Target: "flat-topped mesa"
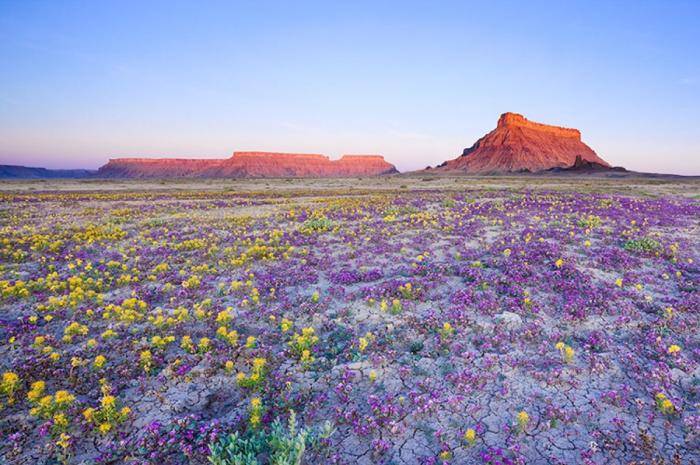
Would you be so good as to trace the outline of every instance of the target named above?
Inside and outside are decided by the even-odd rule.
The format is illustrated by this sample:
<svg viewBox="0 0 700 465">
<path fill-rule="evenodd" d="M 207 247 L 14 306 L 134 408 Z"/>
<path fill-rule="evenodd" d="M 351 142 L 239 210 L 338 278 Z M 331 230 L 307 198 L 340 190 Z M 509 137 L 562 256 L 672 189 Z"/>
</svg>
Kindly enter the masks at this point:
<svg viewBox="0 0 700 465">
<path fill-rule="evenodd" d="M 390 165 L 385 161 L 384 157 L 380 155 L 370 154 L 365 155 L 355 154 L 345 154 L 340 157 L 337 161 L 339 163 L 352 163 L 375 164 L 383 164 Z"/>
<path fill-rule="evenodd" d="M 331 160 L 325 155 L 315 154 L 247 151 L 235 152 L 229 159 L 114 158 L 98 170 L 98 176 L 104 177 L 151 178 L 185 177 L 214 178 L 232 178 L 307 177 L 339 177 L 372 176 L 397 173 L 396 168 L 378 155 L 345 155 L 337 160 Z"/>
<path fill-rule="evenodd" d="M 115 158 L 110 158 L 108 162 L 117 163 L 157 163 L 170 162 L 174 163 L 187 162 L 208 162 L 221 161 L 221 159 L 203 158 L 173 158 L 163 157 L 159 158 L 141 157 L 119 157 Z"/>
<path fill-rule="evenodd" d="M 195 173 L 210 169 L 220 164 L 224 160 L 214 159 L 195 159 L 173 158 L 153 158 L 136 157 L 132 158 L 111 158 L 108 163 L 99 168 L 96 175 L 99 177 L 118 178 L 165 178 L 190 177 Z"/>
<path fill-rule="evenodd" d="M 344 156 L 338 160 L 330 160 L 326 155 L 316 154 L 282 153 L 271 152 L 235 152 L 232 157 L 224 162 L 218 172 L 210 171 L 205 176 L 222 177 L 253 177 L 257 178 L 272 177 L 337 177 L 370 176 L 397 173 L 396 168 L 387 162 L 380 156 Z"/>
<path fill-rule="evenodd" d="M 346 154 L 339 159 L 330 162 L 335 166 L 335 171 L 338 176 L 372 176 L 376 174 L 396 174 L 398 171 L 395 166 L 385 161 L 384 156 L 373 154 L 368 155 Z"/>
<path fill-rule="evenodd" d="M 231 158 L 244 159 L 242 158 L 253 159 L 289 159 L 297 161 L 305 160 L 324 161 L 329 161 L 329 157 L 322 154 L 300 153 L 270 152 L 254 151 L 243 151 L 239 152 L 234 152 Z"/>
<path fill-rule="evenodd" d="M 547 132 L 560 137 L 571 137 L 581 140 L 581 135 L 580 131 L 576 129 L 557 126 L 533 122 L 525 118 L 522 114 L 508 112 L 502 114 L 498 120 L 497 127 L 504 128 L 521 127 L 539 131 Z"/>
<path fill-rule="evenodd" d="M 598 165 L 604 169 L 610 168 L 609 164 L 598 156 L 593 150 L 581 141 L 580 130 L 538 123 L 527 120 L 524 116 L 516 113 L 505 113 L 500 116 L 496 128 L 478 140 L 470 147 L 465 149 L 460 157 L 447 161 L 436 168 L 437 172 L 460 172 L 480 174 L 511 172 L 537 172 L 557 168 L 569 168 L 574 166 L 577 160 Z"/>
<path fill-rule="evenodd" d="M 374 160 L 385 161 L 383 155 L 371 154 L 345 154 L 341 156 L 340 160 L 346 159 L 359 160 L 365 161 L 366 160 Z"/>
</svg>

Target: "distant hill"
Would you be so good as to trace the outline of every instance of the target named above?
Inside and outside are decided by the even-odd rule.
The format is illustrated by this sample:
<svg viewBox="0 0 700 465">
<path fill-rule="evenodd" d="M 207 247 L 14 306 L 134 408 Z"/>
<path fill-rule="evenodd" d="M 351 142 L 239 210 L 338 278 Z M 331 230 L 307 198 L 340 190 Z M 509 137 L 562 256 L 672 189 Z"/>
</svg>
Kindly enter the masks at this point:
<svg viewBox="0 0 700 465">
<path fill-rule="evenodd" d="M 95 174 L 97 170 L 75 169 L 49 169 L 37 167 L 30 167 L 14 165 L 0 165 L 0 179 L 47 179 L 70 178 L 85 178 Z"/>
</svg>

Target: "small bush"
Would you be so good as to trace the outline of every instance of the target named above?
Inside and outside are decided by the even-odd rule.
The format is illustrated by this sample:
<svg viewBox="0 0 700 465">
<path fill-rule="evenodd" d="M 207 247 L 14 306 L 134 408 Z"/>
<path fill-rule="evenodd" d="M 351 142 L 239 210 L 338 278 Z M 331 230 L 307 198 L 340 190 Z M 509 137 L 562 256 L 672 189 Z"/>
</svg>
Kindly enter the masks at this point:
<svg viewBox="0 0 700 465">
<path fill-rule="evenodd" d="M 333 228 L 333 222 L 329 219 L 325 217 L 317 217 L 306 220 L 301 227 L 301 231 L 305 234 L 311 234 L 316 233 L 325 232 Z"/>
<path fill-rule="evenodd" d="M 321 430 L 315 430 L 304 428 L 297 430 L 296 415 L 292 410 L 286 429 L 279 420 L 275 420 L 272 424 L 269 432 L 259 431 L 246 433 L 245 437 L 236 432 L 232 433 L 210 446 L 209 462 L 213 465 L 301 465 L 307 446 L 316 446 L 322 440 L 329 438 L 333 432 L 330 422 L 326 422 Z"/>
<path fill-rule="evenodd" d="M 592 229 L 601 225 L 603 220 L 598 216 L 594 215 L 587 215 L 589 216 L 579 218 L 577 222 L 578 226 L 583 228 Z"/>
<path fill-rule="evenodd" d="M 644 238 L 629 240 L 623 244 L 623 248 L 628 251 L 634 252 L 647 253 L 654 253 L 661 250 L 661 244 L 657 241 L 653 239 L 644 237 Z"/>
</svg>

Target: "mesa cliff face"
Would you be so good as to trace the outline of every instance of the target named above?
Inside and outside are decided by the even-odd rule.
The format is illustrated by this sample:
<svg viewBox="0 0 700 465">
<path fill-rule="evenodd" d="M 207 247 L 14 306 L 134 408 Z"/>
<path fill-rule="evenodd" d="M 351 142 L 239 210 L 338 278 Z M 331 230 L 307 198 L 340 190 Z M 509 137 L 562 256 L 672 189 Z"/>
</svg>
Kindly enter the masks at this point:
<svg viewBox="0 0 700 465">
<path fill-rule="evenodd" d="M 178 159 L 156 158 L 120 158 L 112 159 L 98 170 L 97 176 L 111 178 L 159 178 L 182 177 L 205 178 L 243 178 L 247 177 L 258 178 L 281 177 L 338 177 L 371 176 L 397 173 L 396 168 L 378 155 L 345 155 L 337 160 L 331 160 L 326 156 L 319 154 L 308 154 L 257 152 L 235 152 L 230 159 Z"/>
<path fill-rule="evenodd" d="M 589 147 L 581 141 L 581 133 L 576 129 L 566 128 L 533 122 L 516 113 L 504 113 L 499 118 L 496 129 L 479 139 L 472 147 L 465 149 L 460 157 L 446 162 L 435 169 L 441 172 L 462 172 L 480 174 L 529 171 L 536 172 L 557 168 L 569 168 L 582 161 L 597 165 L 603 168 L 610 168 L 609 164 L 601 158 Z"/>
</svg>

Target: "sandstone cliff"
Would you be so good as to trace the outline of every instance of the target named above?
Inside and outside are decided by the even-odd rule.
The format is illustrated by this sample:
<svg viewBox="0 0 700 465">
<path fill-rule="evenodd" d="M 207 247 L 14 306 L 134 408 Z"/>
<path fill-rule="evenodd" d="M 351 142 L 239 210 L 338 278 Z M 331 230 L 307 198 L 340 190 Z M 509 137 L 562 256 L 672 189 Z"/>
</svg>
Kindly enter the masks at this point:
<svg viewBox="0 0 700 465">
<path fill-rule="evenodd" d="M 571 168 L 578 162 L 587 162 L 609 169 L 609 164 L 601 158 L 589 147 L 581 141 L 580 130 L 532 122 L 517 113 L 504 113 L 499 119 L 495 129 L 477 141 L 472 147 L 465 149 L 460 157 L 446 162 L 436 168 L 437 172 L 463 172 L 479 174 L 528 171 L 537 172 L 554 168 Z"/>
<path fill-rule="evenodd" d="M 257 178 L 280 177 L 341 177 L 370 176 L 397 173 L 396 168 L 378 155 L 344 155 L 338 160 L 331 160 L 326 156 L 317 154 L 274 153 L 270 152 L 235 152 L 230 159 L 178 159 L 156 158 L 122 158 L 110 159 L 108 163 L 99 169 L 97 175 L 101 177 L 117 178 L 121 177 L 132 178 L 168 178 L 172 177 L 217 178 L 239 178 L 250 177 Z"/>
</svg>

